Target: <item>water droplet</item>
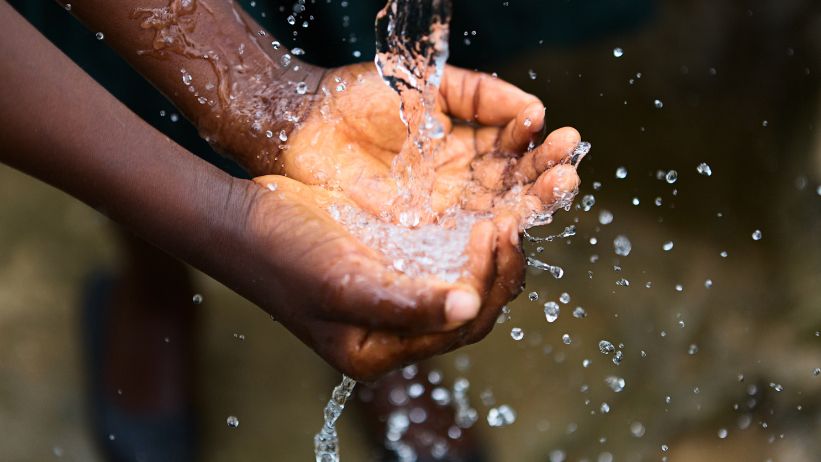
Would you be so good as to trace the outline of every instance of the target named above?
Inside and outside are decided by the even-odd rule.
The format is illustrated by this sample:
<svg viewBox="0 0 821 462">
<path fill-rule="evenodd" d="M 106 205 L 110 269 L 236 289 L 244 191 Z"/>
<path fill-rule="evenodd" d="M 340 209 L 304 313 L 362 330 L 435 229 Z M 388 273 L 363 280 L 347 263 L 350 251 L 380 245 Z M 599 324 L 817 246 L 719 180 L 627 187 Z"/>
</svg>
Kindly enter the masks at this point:
<svg viewBox="0 0 821 462">
<path fill-rule="evenodd" d="M 615 47 L 612 52 L 614 57 L 619 58 L 623 56 L 624 52 L 622 48 L 618 47 Z"/>
<path fill-rule="evenodd" d="M 530 292 L 528 295 L 528 299 L 531 301 L 537 301 L 539 297 L 538 293 L 534 291 L 535 292 Z"/>
<path fill-rule="evenodd" d="M 600 409 L 601 413 L 605 414 L 610 412 L 610 407 L 608 403 L 604 402 L 603 402 L 600 407 Z"/>
<path fill-rule="evenodd" d="M 69 3 L 66 3 L 64 7 L 66 11 L 71 11 L 72 7 L 73 6 Z"/>
<path fill-rule="evenodd" d="M 611 390 L 617 393 L 623 391 L 626 383 L 624 378 L 619 377 L 615 376 L 609 376 L 605 378 L 605 382 Z"/>
<path fill-rule="evenodd" d="M 616 178 L 621 179 L 623 179 L 627 177 L 628 173 L 626 168 L 622 166 L 621 166 L 617 168 L 616 173 Z"/>
<path fill-rule="evenodd" d="M 273 131 L 269 130 L 266 130 L 265 135 L 268 138 L 273 138 Z"/>
<path fill-rule="evenodd" d="M 288 136 L 285 130 L 281 130 L 278 137 L 280 141 L 284 142 L 288 140 Z"/>
<path fill-rule="evenodd" d="M 630 430 L 631 434 L 635 437 L 640 438 L 644 435 L 646 431 L 645 427 L 641 422 L 635 421 L 630 424 Z"/>
<path fill-rule="evenodd" d="M 632 246 L 630 240 L 626 236 L 622 235 L 618 235 L 614 240 L 614 248 L 616 255 L 623 256 L 628 256 L 632 250 Z"/>
<path fill-rule="evenodd" d="M 304 82 L 298 82 L 296 86 L 296 93 L 300 95 L 303 95 L 307 93 L 308 87 L 306 83 Z"/>
<path fill-rule="evenodd" d="M 502 405 L 497 408 L 492 408 L 488 411 L 487 420 L 488 424 L 492 427 L 500 427 L 509 425 L 515 422 L 516 418 L 516 413 L 509 405 Z"/>
<path fill-rule="evenodd" d="M 630 285 L 630 281 L 625 278 L 620 278 L 620 279 L 616 281 L 616 285 L 619 286 L 626 287 Z"/>
<path fill-rule="evenodd" d="M 513 327 L 515 328 L 512 328 L 510 333 L 511 337 L 514 340 L 519 341 L 523 339 L 524 335 L 524 333 L 522 329 L 517 327 Z"/>
<path fill-rule="evenodd" d="M 279 49 L 281 45 L 279 41 L 272 41 L 271 44 L 274 50 L 278 50 Z"/>
<path fill-rule="evenodd" d="M 296 47 L 290 50 L 290 51 L 292 55 L 296 56 L 300 56 L 305 54 L 305 52 L 303 49 Z"/>
<path fill-rule="evenodd" d="M 577 306 L 572 313 L 575 318 L 580 318 L 578 319 L 584 318 L 587 316 L 586 312 L 583 307 L 579 306 Z"/>
<path fill-rule="evenodd" d="M 640 199 L 638 197 L 634 197 L 631 202 L 634 206 L 638 206 L 640 203 Z"/>
<path fill-rule="evenodd" d="M 187 86 L 191 84 L 193 79 L 192 75 L 184 71 L 183 71 L 182 75 L 182 79 L 183 83 Z"/>
<path fill-rule="evenodd" d="M 287 67 L 291 64 L 292 58 L 290 54 L 286 53 L 280 57 L 280 63 L 283 67 Z"/>
<path fill-rule="evenodd" d="M 707 176 L 711 176 L 712 172 L 711 167 L 707 164 L 703 162 L 696 167 L 697 172 L 702 175 Z"/>
<path fill-rule="evenodd" d="M 675 183 L 678 177 L 677 171 L 675 170 L 671 170 L 666 173 L 665 178 L 666 182 L 670 184 L 671 184 Z"/>
<path fill-rule="evenodd" d="M 821 368 L 818 368 L 818 367 L 814 369 L 813 368 L 812 375 L 817 377 L 817 376 L 821 375 Z"/>
<path fill-rule="evenodd" d="M 547 322 L 551 323 L 556 321 L 558 317 L 560 312 L 560 308 L 558 304 L 552 301 L 550 301 L 544 304 L 544 312 Z"/>
<path fill-rule="evenodd" d="M 763 120 L 762 123 L 762 127 L 768 127 L 768 123 L 769 124 L 767 120 Z"/>
<path fill-rule="evenodd" d="M 584 195 L 581 199 L 581 203 L 582 209 L 586 212 L 590 210 L 595 204 L 595 198 L 593 195 L 587 194 L 588 195 Z"/>
<path fill-rule="evenodd" d="M 96 39 L 98 40 L 102 40 L 104 39 L 104 35 L 103 32 L 97 32 L 95 35 Z"/>
<path fill-rule="evenodd" d="M 725 439 L 726 437 L 727 439 L 728 433 L 727 429 L 723 428 L 719 429 L 717 434 L 720 439 Z"/>
<path fill-rule="evenodd" d="M 621 351 L 616 351 L 612 359 L 612 362 L 616 365 L 620 365 L 623 360 L 623 352 Z"/>
<path fill-rule="evenodd" d="M 688 348 L 688 354 L 691 355 L 695 355 L 699 350 L 698 346 L 695 344 L 690 344 Z"/>
<path fill-rule="evenodd" d="M 762 232 L 761 231 L 757 229 L 752 234 L 752 239 L 756 241 L 757 241 L 761 240 L 762 236 Z"/>
<path fill-rule="evenodd" d="M 175 113 L 172 113 L 169 117 L 169 118 L 172 123 L 176 123 L 179 119 L 179 115 Z"/>
<path fill-rule="evenodd" d="M 660 109 L 664 107 L 664 103 L 659 99 L 655 99 L 653 103 L 655 108 L 658 109 Z"/>
<path fill-rule="evenodd" d="M 565 333 L 566 334 L 563 334 L 561 338 L 563 343 L 567 345 L 571 344 L 572 342 L 572 340 L 569 334 Z"/>
<path fill-rule="evenodd" d="M 559 301 L 564 304 L 568 304 L 570 302 L 571 298 L 569 294 L 565 292 L 561 294 L 559 298 Z"/>
<path fill-rule="evenodd" d="M 194 294 L 192 298 L 192 300 L 193 304 L 198 305 L 202 303 L 203 301 L 203 296 L 200 294 Z"/>
<path fill-rule="evenodd" d="M 704 284 L 705 288 L 709 289 L 710 288 L 713 286 L 713 281 L 710 279 L 706 279 Z"/>
<path fill-rule="evenodd" d="M 608 210 L 601 210 L 599 214 L 599 223 L 603 225 L 606 225 L 611 224 L 614 218 L 613 213 Z"/>
<path fill-rule="evenodd" d="M 526 127 L 530 127 L 532 124 L 532 122 L 530 118 L 525 118 L 523 122 L 523 125 Z"/>
<path fill-rule="evenodd" d="M 726 251 L 722 251 L 721 250 L 720 255 L 722 258 L 726 258 L 728 256 L 728 252 Z"/>
<path fill-rule="evenodd" d="M 293 15 L 289 15 L 287 18 L 287 21 L 289 25 L 295 25 L 296 21 L 296 19 Z"/>
<path fill-rule="evenodd" d="M 528 72 L 529 77 L 531 80 L 535 80 L 537 77 L 537 73 L 532 69 L 531 68 Z"/>
<path fill-rule="evenodd" d="M 607 355 L 614 352 L 615 350 L 615 346 L 610 342 L 606 340 L 601 340 L 598 345 L 600 352 Z"/>
</svg>

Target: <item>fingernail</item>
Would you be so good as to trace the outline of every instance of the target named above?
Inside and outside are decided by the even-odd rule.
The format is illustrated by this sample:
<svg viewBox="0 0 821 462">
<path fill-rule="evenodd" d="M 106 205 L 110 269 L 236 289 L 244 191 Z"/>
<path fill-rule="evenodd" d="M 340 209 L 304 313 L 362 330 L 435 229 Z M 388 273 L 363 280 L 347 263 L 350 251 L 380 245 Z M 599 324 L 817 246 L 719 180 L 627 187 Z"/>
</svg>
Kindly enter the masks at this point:
<svg viewBox="0 0 821 462">
<path fill-rule="evenodd" d="M 480 300 L 477 294 L 471 291 L 459 289 L 449 292 L 446 299 L 445 310 L 446 320 L 450 323 L 462 323 L 475 318 L 479 311 L 480 305 Z"/>
</svg>

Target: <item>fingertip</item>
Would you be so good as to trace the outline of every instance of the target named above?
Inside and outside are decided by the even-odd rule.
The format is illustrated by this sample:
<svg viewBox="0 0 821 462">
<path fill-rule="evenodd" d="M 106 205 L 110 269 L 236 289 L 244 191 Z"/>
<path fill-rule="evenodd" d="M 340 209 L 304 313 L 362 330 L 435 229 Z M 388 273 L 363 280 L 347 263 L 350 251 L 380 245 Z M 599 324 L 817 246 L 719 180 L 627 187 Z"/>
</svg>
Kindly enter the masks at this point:
<svg viewBox="0 0 821 462">
<path fill-rule="evenodd" d="M 562 164 L 552 168 L 541 175 L 536 181 L 530 189 L 529 194 L 534 195 L 540 199 L 542 203 L 546 205 L 554 203 L 557 199 L 577 189 L 580 183 L 580 179 L 574 166 L 567 164 Z"/>
<path fill-rule="evenodd" d="M 462 324 L 473 319 L 478 315 L 481 304 L 481 300 L 478 294 L 474 290 L 466 288 L 459 288 L 450 291 L 446 297 L 445 308 L 445 315 L 446 321 L 450 324 Z"/>
<path fill-rule="evenodd" d="M 533 134 L 537 133 L 542 130 L 544 126 L 546 109 L 544 105 L 539 101 L 535 101 L 524 108 L 519 117 L 522 123 L 528 131 Z"/>
<path fill-rule="evenodd" d="M 548 135 L 545 142 L 551 149 L 555 149 L 560 155 L 562 158 L 572 153 L 581 140 L 580 133 L 573 127 L 566 126 L 555 130 Z"/>
</svg>

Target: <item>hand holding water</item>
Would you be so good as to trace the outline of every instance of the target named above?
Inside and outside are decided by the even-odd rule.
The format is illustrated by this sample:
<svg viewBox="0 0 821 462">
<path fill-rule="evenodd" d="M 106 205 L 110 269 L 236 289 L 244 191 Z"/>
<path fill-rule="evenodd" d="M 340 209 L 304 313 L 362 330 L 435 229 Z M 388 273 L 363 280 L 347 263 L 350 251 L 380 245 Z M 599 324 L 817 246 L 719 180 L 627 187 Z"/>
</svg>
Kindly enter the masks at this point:
<svg viewBox="0 0 821 462">
<path fill-rule="evenodd" d="M 268 190 L 254 205 L 254 228 L 261 232 L 271 229 L 290 230 L 292 245 L 276 245 L 295 278 L 293 299 L 286 302 L 294 316 L 280 320 L 335 367 L 357 378 L 372 378 L 398 366 L 477 341 L 490 331 L 502 306 L 520 292 L 525 268 L 517 234 L 532 214 L 548 208 L 576 189 L 580 180 L 568 159 L 579 142 L 579 135 L 572 127 L 555 130 L 541 146 L 530 146 L 544 129 L 544 105 L 536 98 L 493 76 L 448 67 L 440 92 L 438 115 L 447 129 L 435 172 L 431 205 L 437 214 L 454 207 L 485 214 L 472 228 L 461 278 L 448 283 L 433 277 L 407 277 L 386 264 L 379 248 L 368 248 L 328 213 L 329 205 L 348 204 L 376 215 L 391 207 L 397 185 L 391 174 L 391 162 L 401 149 L 408 132 L 399 119 L 399 97 L 381 81 L 371 63 L 326 71 L 322 86 L 330 91 L 315 103 L 302 122 L 288 137 L 288 148 L 282 151 L 274 174 L 254 180 Z"/>
</svg>

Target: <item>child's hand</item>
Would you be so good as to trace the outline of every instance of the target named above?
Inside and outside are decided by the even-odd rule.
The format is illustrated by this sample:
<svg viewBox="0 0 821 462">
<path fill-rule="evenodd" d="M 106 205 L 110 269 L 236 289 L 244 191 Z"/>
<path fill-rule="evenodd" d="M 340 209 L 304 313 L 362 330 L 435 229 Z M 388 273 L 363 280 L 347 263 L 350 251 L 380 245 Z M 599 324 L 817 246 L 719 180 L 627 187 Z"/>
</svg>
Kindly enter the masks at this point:
<svg viewBox="0 0 821 462">
<path fill-rule="evenodd" d="M 442 85 L 440 103 L 447 131 L 436 169 L 432 201 L 436 213 L 455 205 L 473 211 L 490 212 L 490 218 L 474 225 L 462 277 L 455 283 L 446 283 L 432 277 L 410 278 L 390 268 L 378 250 L 366 247 L 328 214 L 329 204 L 349 204 L 377 215 L 387 209 L 395 194 L 395 183 L 390 173 L 391 160 L 401 148 L 407 133 L 399 118 L 399 97 L 381 81 L 370 63 L 328 71 L 324 84 L 332 91 L 316 104 L 298 129 L 292 132 L 275 170 L 278 174 L 255 179 L 265 189 L 253 203 L 250 222 L 263 247 L 268 246 L 282 290 L 270 303 L 279 320 L 335 367 L 359 379 L 374 378 L 392 369 L 481 339 L 491 330 L 502 306 L 521 291 L 525 267 L 517 233 L 530 214 L 548 207 L 579 185 L 575 168 L 565 162 L 579 142 L 579 134 L 570 127 L 552 132 L 543 145 L 527 150 L 544 127 L 544 108 L 539 100 L 504 82 L 486 75 L 449 67 Z M 474 125 L 452 125 L 449 117 L 472 120 Z M 345 91 L 334 90 L 340 79 L 346 83 Z"/>
</svg>

